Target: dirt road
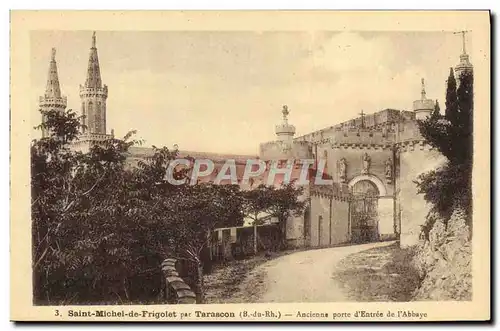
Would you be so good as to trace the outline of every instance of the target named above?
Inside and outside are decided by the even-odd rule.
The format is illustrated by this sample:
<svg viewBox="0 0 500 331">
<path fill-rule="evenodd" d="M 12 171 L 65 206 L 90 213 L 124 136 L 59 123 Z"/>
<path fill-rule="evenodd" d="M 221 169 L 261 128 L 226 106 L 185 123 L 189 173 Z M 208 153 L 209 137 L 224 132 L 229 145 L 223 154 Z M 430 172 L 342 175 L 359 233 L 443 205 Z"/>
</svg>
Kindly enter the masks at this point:
<svg viewBox="0 0 500 331">
<path fill-rule="evenodd" d="M 373 248 L 387 246 L 395 242 L 382 242 L 359 245 L 304 251 L 281 257 L 263 264 L 252 271 L 242 284 L 241 291 L 244 293 L 250 289 L 255 291 L 258 286 L 258 295 L 250 301 L 254 302 L 318 302 L 349 301 L 332 278 L 335 268 L 339 261 L 350 254 Z"/>
</svg>

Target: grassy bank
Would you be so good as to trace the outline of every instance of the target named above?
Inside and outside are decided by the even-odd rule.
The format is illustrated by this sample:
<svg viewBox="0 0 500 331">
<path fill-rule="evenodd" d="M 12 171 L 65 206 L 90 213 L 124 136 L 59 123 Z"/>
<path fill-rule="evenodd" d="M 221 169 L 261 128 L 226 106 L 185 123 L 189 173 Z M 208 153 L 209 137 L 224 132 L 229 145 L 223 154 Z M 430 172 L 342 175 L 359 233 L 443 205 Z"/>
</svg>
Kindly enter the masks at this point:
<svg viewBox="0 0 500 331">
<path fill-rule="evenodd" d="M 399 248 L 398 243 L 385 247 L 372 249 L 350 255 L 340 262 L 333 277 L 343 289 L 350 300 L 357 301 L 411 301 L 414 290 L 419 286 L 420 282 L 419 276 L 417 270 L 413 267 L 412 260 L 414 254 L 411 250 Z"/>
</svg>

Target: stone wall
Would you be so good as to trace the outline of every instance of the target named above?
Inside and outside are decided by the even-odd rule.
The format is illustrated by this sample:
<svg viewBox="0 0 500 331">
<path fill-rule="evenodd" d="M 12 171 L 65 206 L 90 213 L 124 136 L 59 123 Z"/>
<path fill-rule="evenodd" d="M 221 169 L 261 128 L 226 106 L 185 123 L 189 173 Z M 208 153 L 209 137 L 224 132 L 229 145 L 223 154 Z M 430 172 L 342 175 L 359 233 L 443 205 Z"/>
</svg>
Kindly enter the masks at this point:
<svg viewBox="0 0 500 331">
<path fill-rule="evenodd" d="M 427 145 L 422 142 L 411 142 L 400 146 L 399 161 L 399 166 L 396 183 L 396 189 L 398 192 L 398 197 L 396 207 L 396 212 L 399 216 L 400 222 L 400 241 L 402 247 L 417 244 L 421 228 L 431 207 L 429 203 L 424 200 L 424 196 L 418 193 L 415 181 L 419 175 L 437 168 L 445 163 L 445 157 L 436 150 Z"/>
<path fill-rule="evenodd" d="M 329 232 L 325 225 L 330 223 L 331 196 L 326 195 L 322 195 L 312 194 L 311 197 L 310 232 L 310 240 L 309 247 L 314 247 L 323 246 L 330 242 L 329 241 L 328 236 L 329 236 Z"/>
<path fill-rule="evenodd" d="M 397 220 L 396 221 L 394 210 L 394 199 L 391 197 L 383 197 L 378 200 L 378 213 L 379 227 L 378 232 L 381 240 L 389 240 L 396 239 L 397 234 L 397 230 L 395 225 Z"/>
<path fill-rule="evenodd" d="M 350 241 L 349 210 L 349 204 L 347 196 L 339 196 L 315 192 L 311 192 L 310 203 L 309 236 L 307 246 L 312 247 L 321 247 L 342 244 Z"/>
<path fill-rule="evenodd" d="M 350 235 L 349 212 L 349 204 L 346 198 L 333 198 L 332 201 L 332 217 L 331 226 L 330 245 L 335 245 L 348 242 L 350 241 Z"/>
</svg>

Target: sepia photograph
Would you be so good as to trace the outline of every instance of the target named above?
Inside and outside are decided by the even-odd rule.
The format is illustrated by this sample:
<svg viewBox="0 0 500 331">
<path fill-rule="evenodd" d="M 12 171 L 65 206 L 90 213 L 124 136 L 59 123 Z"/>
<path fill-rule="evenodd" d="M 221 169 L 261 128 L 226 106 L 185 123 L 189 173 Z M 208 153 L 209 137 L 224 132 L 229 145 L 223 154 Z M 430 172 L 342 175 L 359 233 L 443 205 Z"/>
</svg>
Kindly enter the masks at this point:
<svg viewBox="0 0 500 331">
<path fill-rule="evenodd" d="M 313 29 L 277 25 L 272 28 L 230 27 L 150 28 L 125 29 L 86 22 L 73 28 L 46 26 L 24 32 L 24 61 L 26 74 L 15 90 L 28 108 L 11 110 L 23 113 L 23 141 L 13 140 L 11 154 L 22 154 L 23 188 L 24 212 L 22 237 L 10 236 L 23 248 L 23 304 L 46 314 L 45 319 L 72 321 L 103 320 L 169 321 L 173 320 L 332 321 L 420 321 L 440 319 L 436 310 L 422 308 L 452 305 L 473 306 L 479 319 L 488 320 L 489 316 L 489 253 L 489 12 L 463 13 L 454 18 L 453 12 L 429 12 L 429 29 L 393 25 L 389 28 L 317 26 Z M 384 16 L 383 12 L 351 12 L 353 18 Z M 407 14 L 408 21 L 421 21 L 426 12 Z M 200 25 L 211 15 L 199 13 L 191 18 Z M 271 22 L 285 12 L 260 13 Z M 170 13 L 174 23 L 188 20 L 182 13 Z M 74 12 L 58 18 L 66 22 L 79 15 Z M 16 12 L 19 21 L 24 14 L 36 19 L 37 13 Z M 20 118 L 12 115 L 12 136 Z M 235 20 L 238 13 L 226 12 L 222 17 Z M 483 199 L 476 199 L 479 182 Z M 16 151 L 15 143 L 30 153 Z M 394 20 L 406 13 L 393 12 Z M 285 14 L 300 18 L 301 12 Z M 311 11 L 303 18 L 315 18 Z"/>
</svg>

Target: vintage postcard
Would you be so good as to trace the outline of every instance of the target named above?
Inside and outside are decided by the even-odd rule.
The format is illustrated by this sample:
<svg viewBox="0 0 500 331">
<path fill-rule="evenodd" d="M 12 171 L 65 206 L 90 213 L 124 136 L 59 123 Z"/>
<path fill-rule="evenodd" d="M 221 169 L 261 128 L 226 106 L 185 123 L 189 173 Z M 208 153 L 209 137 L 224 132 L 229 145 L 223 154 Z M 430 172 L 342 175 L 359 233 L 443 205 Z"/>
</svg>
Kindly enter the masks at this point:
<svg viewBox="0 0 500 331">
<path fill-rule="evenodd" d="M 488 321 L 490 317 L 490 13 L 486 11 L 220 11 L 12 11 L 11 16 L 11 317 L 12 321 L 364 321 Z"/>
</svg>

